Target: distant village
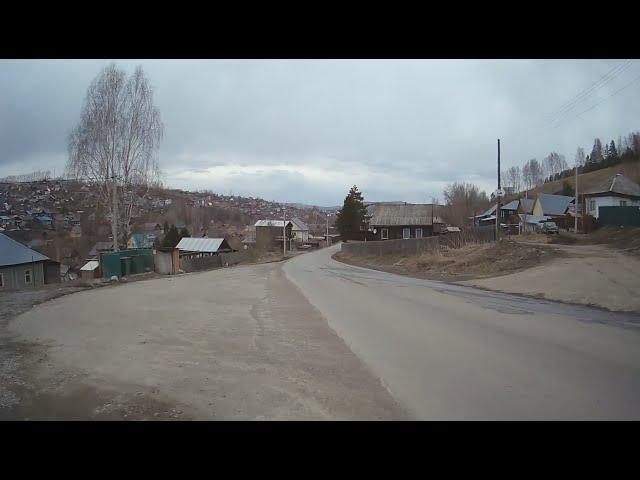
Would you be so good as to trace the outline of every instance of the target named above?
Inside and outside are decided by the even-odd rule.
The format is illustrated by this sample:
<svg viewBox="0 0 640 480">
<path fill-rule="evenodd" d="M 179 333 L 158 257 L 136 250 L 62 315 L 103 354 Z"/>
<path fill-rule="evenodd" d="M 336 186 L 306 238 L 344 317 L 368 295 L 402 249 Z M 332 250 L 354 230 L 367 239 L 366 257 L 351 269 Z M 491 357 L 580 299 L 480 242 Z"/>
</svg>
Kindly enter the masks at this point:
<svg viewBox="0 0 640 480">
<path fill-rule="evenodd" d="M 109 250 L 113 247 L 108 216 L 102 210 L 97 191 L 91 184 L 63 179 L 43 179 L 28 181 L 7 181 L 0 180 L 0 233 L 59 263 L 62 281 L 78 279 L 82 267 L 89 261 L 96 260 L 100 252 Z M 187 229 L 193 237 L 224 237 L 237 251 L 255 243 L 255 223 L 262 219 L 295 218 L 313 234 L 325 235 L 327 210 L 316 207 L 303 208 L 257 198 L 157 188 L 151 188 L 135 197 L 131 217 L 131 234 L 126 245 L 131 248 L 152 248 L 160 245 L 164 234 L 163 228 L 166 223 L 180 229 Z"/>
<path fill-rule="evenodd" d="M 109 218 L 104 212 L 97 188 L 91 184 L 71 180 L 45 179 L 30 181 L 0 181 L 0 288 L 9 289 L 70 281 L 80 278 L 86 280 L 127 276 L 134 273 L 156 272 L 162 274 L 173 274 L 235 264 L 265 254 L 285 255 L 332 244 L 340 240 L 340 234 L 334 226 L 336 209 L 287 205 L 258 198 L 148 187 L 134 195 L 126 241 L 119 241 L 120 252 L 115 252 Z M 414 204 L 401 201 L 366 202 L 366 226 L 360 229 L 354 240 L 368 242 L 418 239 L 459 233 L 461 228 L 474 229 L 481 240 L 493 238 L 498 217 L 501 234 L 508 235 L 542 231 L 552 233 L 562 230 L 590 231 L 597 224 L 635 224 L 639 222 L 640 186 L 623 174 L 603 171 L 586 174 L 585 179 L 592 177 L 581 192 L 579 203 L 574 196 L 540 191 L 528 198 L 505 188 L 498 216 L 496 198 L 486 199 L 475 206 L 455 214 L 456 205 Z M 407 245 L 394 243 L 396 249 L 405 249 Z M 172 231 L 176 241 L 166 242 Z"/>
</svg>

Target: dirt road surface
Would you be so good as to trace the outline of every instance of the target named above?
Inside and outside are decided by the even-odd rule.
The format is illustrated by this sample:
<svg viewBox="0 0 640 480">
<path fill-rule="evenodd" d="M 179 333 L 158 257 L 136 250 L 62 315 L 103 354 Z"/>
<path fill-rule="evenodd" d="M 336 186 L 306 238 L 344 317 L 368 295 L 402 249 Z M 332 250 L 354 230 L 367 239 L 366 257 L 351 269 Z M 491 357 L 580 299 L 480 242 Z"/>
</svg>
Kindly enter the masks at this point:
<svg viewBox="0 0 640 480">
<path fill-rule="evenodd" d="M 324 319 L 285 277 L 278 263 L 233 268 L 134 283 L 73 294 L 39 305 L 10 322 L 3 341 L 4 357 L 0 359 L 4 406 L 0 405 L 0 419 L 318 419 L 406 419 L 405 412 L 370 371 L 329 327 Z"/>
<path fill-rule="evenodd" d="M 543 298 L 587 305 L 594 305 L 617 311 L 631 311 L 640 312 L 640 258 L 619 251 L 603 245 L 547 245 L 548 248 L 556 249 L 567 254 L 561 258 L 555 258 L 543 265 L 507 275 L 485 279 L 471 280 L 459 282 L 464 285 L 476 286 L 498 291 L 538 296 Z"/>
<path fill-rule="evenodd" d="M 0 369 L 1 383 L 15 397 L 8 408 L 0 408 L 0 418 L 165 419 L 527 419 L 640 419 L 640 315 L 617 313 L 380 272 L 343 264 L 330 258 L 340 244 L 279 263 L 245 266 L 80 292 L 39 305 L 9 322 L 7 333 L 12 346 Z"/>
</svg>

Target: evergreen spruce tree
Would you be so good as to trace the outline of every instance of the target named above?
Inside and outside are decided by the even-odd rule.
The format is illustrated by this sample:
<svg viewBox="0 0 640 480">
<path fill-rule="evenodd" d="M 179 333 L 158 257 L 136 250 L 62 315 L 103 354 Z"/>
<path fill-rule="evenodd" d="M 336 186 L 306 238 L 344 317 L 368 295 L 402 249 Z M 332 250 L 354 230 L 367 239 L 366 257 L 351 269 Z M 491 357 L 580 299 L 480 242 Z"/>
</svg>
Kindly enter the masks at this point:
<svg viewBox="0 0 640 480">
<path fill-rule="evenodd" d="M 343 206 L 337 213 L 335 224 L 340 233 L 342 238 L 345 242 L 349 240 L 363 240 L 366 234 L 364 230 L 366 226 L 366 217 L 367 211 L 363 201 L 362 193 L 358 191 L 357 186 L 354 185 L 350 190 L 344 201 Z"/>
<path fill-rule="evenodd" d="M 603 154 L 603 148 L 600 139 L 596 138 L 594 141 L 594 143 L 590 157 L 591 163 L 595 166 L 601 163 L 604 157 Z"/>
<path fill-rule="evenodd" d="M 179 243 L 180 239 L 179 233 L 177 228 L 173 224 L 168 228 L 168 232 L 165 235 L 162 244 L 163 247 L 169 247 L 174 248 Z"/>
<path fill-rule="evenodd" d="M 613 139 L 610 144 L 608 149 L 608 153 L 607 164 L 610 165 L 614 165 L 618 163 L 619 162 L 619 158 L 618 153 Z"/>
<path fill-rule="evenodd" d="M 187 237 L 187 238 L 191 236 L 189 232 L 186 227 L 184 227 L 180 230 L 179 235 L 179 239 L 181 239 Z"/>
</svg>

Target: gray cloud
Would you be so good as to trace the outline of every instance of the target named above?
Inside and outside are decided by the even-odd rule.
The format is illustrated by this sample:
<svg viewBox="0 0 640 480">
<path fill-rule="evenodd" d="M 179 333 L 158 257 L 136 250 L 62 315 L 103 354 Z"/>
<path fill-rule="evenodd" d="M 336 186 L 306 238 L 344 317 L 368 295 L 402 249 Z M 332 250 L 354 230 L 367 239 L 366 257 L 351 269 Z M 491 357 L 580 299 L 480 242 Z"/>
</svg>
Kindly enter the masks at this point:
<svg viewBox="0 0 640 480">
<path fill-rule="evenodd" d="M 116 61 L 129 72 L 140 63 L 155 87 L 155 100 L 161 110 L 166 133 L 160 154 L 167 184 L 184 188 L 204 188 L 287 201 L 326 204 L 340 203 L 351 184 L 357 184 L 368 198 L 421 201 L 440 196 L 445 183 L 458 180 L 472 181 L 489 191 L 495 188 L 496 139 L 501 137 L 504 166 L 517 165 L 532 157 L 542 158 L 553 149 L 572 159 L 577 145 L 589 148 L 596 135 L 607 141 L 638 128 L 640 90 L 631 88 L 612 97 L 587 114 L 574 120 L 570 117 L 612 94 L 640 73 L 640 64 L 635 65 L 579 105 L 559 128 L 549 129 L 547 114 L 590 85 L 622 61 L 428 60 L 349 61 L 228 60 Z M 48 168 L 62 170 L 66 157 L 66 137 L 77 121 L 87 86 L 107 61 L 0 61 L 0 176 Z"/>
</svg>

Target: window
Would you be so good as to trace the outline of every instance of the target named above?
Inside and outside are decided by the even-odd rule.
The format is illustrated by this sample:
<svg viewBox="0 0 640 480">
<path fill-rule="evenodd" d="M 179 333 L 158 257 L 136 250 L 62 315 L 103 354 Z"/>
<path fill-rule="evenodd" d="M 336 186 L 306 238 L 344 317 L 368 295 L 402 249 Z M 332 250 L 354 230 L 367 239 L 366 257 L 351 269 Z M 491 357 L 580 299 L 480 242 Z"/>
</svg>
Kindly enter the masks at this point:
<svg viewBox="0 0 640 480">
<path fill-rule="evenodd" d="M 620 200 L 620 206 L 627 206 L 627 201 L 625 200 Z"/>
<path fill-rule="evenodd" d="M 25 270 L 25 284 L 31 284 L 32 280 L 32 272 L 30 269 L 26 269 L 28 270 Z"/>
<path fill-rule="evenodd" d="M 385 240 L 389 238 L 388 234 L 388 230 L 387 228 L 383 228 L 382 230 L 381 228 L 381 236 L 382 240 Z"/>
<path fill-rule="evenodd" d="M 590 200 L 589 203 L 589 209 L 590 211 L 594 211 L 596 207 L 595 202 L 595 200 Z"/>
<path fill-rule="evenodd" d="M 4 278 L 2 273 L 0 273 L 0 288 L 4 287 Z"/>
<path fill-rule="evenodd" d="M 423 229 L 421 228 L 416 228 L 416 230 L 415 234 L 416 238 L 423 238 Z"/>
<path fill-rule="evenodd" d="M 403 239 L 409 239 L 410 237 L 410 228 L 403 228 Z"/>
</svg>

